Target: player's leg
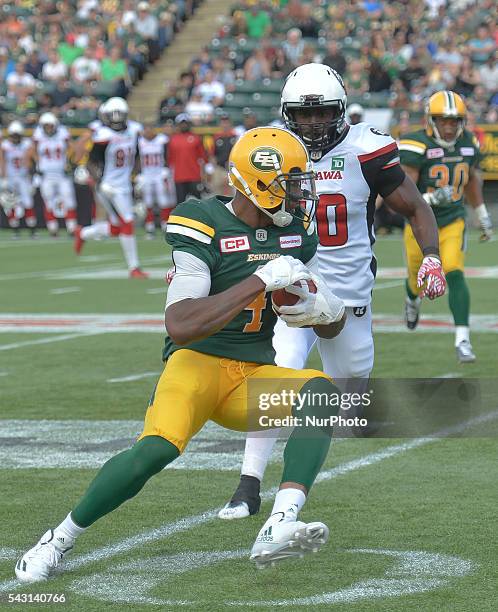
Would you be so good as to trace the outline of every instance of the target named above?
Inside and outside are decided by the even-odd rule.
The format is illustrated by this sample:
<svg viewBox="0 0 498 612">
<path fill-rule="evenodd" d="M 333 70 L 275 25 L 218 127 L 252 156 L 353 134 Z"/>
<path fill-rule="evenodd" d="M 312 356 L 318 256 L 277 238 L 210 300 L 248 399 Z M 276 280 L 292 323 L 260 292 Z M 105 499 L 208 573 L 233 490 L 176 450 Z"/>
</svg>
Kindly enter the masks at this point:
<svg viewBox="0 0 498 612">
<path fill-rule="evenodd" d="M 464 264 L 466 241 L 465 223 L 463 219 L 459 219 L 440 229 L 440 249 L 443 268 L 447 279 L 449 307 L 453 316 L 455 327 L 455 346 L 458 362 L 467 363 L 475 361 L 475 357 L 470 341 L 469 317 L 470 313 L 470 293 L 464 275 Z"/>
<path fill-rule="evenodd" d="M 116 211 L 121 221 L 119 235 L 119 239 L 125 260 L 128 267 L 130 278 L 148 278 L 148 274 L 141 270 L 138 255 L 138 250 L 134 228 L 133 213 L 133 204 L 131 191 L 116 191 L 112 199 Z"/>
<path fill-rule="evenodd" d="M 112 236 L 119 237 L 120 227 L 120 221 L 109 195 L 101 191 L 100 187 L 97 187 L 95 194 L 98 201 L 107 213 L 109 220 L 97 222 L 87 226 L 77 226 L 74 232 L 74 249 L 77 254 L 80 254 L 85 242 L 89 240 L 98 240 Z"/>
<path fill-rule="evenodd" d="M 157 181 L 157 185 L 156 190 L 158 207 L 159 205 L 161 229 L 165 232 L 169 217 L 176 203 L 176 195 L 174 191 L 174 184 L 171 178 L 167 175 L 163 178 L 159 178 Z"/>
<path fill-rule="evenodd" d="M 423 256 L 410 226 L 407 222 L 404 229 L 404 240 L 406 260 L 408 272 L 408 277 L 405 284 L 406 294 L 404 312 L 405 320 L 407 327 L 411 330 L 415 329 L 418 323 L 421 303 L 421 299 L 419 296 L 420 291 L 417 287 L 417 274 L 422 262 Z"/>
<path fill-rule="evenodd" d="M 260 485 L 273 448 L 279 434 L 280 429 L 272 429 L 261 432 L 249 432 L 246 439 L 244 456 L 239 484 L 230 500 L 218 513 L 220 519 L 234 519 L 243 518 L 258 513 L 260 506 Z M 272 343 L 276 353 L 276 362 L 279 366 L 301 370 L 305 366 L 308 355 L 316 340 L 316 336 L 312 329 L 289 328 L 282 320 L 278 318 Z"/>
<path fill-rule="evenodd" d="M 60 178 L 59 192 L 63 202 L 64 216 L 66 225 L 66 229 L 69 235 L 73 235 L 77 226 L 76 205 L 76 198 L 74 186 L 72 179 L 66 176 Z"/>
<path fill-rule="evenodd" d="M 56 217 L 54 213 L 54 208 L 56 203 L 57 193 L 57 179 L 47 176 L 43 176 L 40 185 L 40 191 L 44 204 L 44 211 L 45 221 L 47 229 L 52 236 L 56 237 L 58 234 L 59 225 Z"/>
<path fill-rule="evenodd" d="M 20 221 L 22 217 L 22 211 L 18 186 L 18 182 L 14 180 L 10 180 L 7 185 L 9 190 L 14 194 L 14 202 L 11 204 L 9 200 L 9 207 L 5 209 L 7 219 L 9 226 L 13 231 L 12 238 L 19 238 L 19 233 Z"/>
<path fill-rule="evenodd" d="M 20 200 L 23 208 L 23 212 L 26 225 L 30 230 L 33 237 L 36 229 L 37 221 L 34 206 L 30 181 L 27 179 L 19 179 L 18 183 L 18 188 L 20 196 Z"/>
<path fill-rule="evenodd" d="M 155 186 L 154 181 L 149 178 L 144 180 L 142 188 L 143 198 L 144 204 L 146 208 L 145 228 L 146 234 L 148 238 L 153 238 L 155 231 L 154 202 L 155 204 Z"/>
<path fill-rule="evenodd" d="M 35 547 L 29 550 L 16 564 L 16 575 L 21 580 L 30 582 L 46 579 L 72 547 L 77 537 L 96 521 L 136 495 L 150 478 L 179 456 L 184 450 L 192 436 L 200 430 L 215 409 L 220 387 L 218 358 L 186 350 L 179 350 L 170 357 L 151 397 L 145 418 L 144 429 L 137 442 L 129 449 L 117 455 L 104 464 L 76 506 L 56 528 L 48 530 Z"/>
</svg>

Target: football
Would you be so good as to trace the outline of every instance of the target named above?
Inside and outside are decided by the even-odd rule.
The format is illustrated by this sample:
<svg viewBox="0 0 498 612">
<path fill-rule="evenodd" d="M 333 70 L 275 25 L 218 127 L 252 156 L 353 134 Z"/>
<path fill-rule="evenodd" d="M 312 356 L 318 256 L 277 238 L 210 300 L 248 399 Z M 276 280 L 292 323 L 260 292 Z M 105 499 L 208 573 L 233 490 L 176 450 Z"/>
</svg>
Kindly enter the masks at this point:
<svg viewBox="0 0 498 612">
<path fill-rule="evenodd" d="M 290 306 L 294 305 L 298 302 L 299 298 L 298 296 L 288 291 L 284 288 L 276 290 L 271 293 L 272 302 L 273 306 L 278 309 L 280 307 L 285 305 Z M 299 287 L 306 288 L 306 284 L 310 293 L 316 293 L 317 289 L 316 284 L 311 280 L 301 280 L 295 282 L 294 285 Z"/>
</svg>

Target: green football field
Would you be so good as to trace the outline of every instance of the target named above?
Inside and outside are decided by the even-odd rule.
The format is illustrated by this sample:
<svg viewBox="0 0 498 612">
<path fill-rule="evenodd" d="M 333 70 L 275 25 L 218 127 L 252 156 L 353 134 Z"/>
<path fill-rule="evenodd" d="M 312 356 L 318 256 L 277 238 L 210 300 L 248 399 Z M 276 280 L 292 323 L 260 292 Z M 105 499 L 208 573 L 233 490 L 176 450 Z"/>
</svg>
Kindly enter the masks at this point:
<svg viewBox="0 0 498 612">
<path fill-rule="evenodd" d="M 475 421 L 462 421 L 458 436 L 334 440 L 329 456 L 301 516 L 304 521 L 320 520 L 328 524 L 331 534 L 328 544 L 317 554 L 260 572 L 248 560 L 249 549 L 269 510 L 281 469 L 282 444 L 277 445 L 263 485 L 264 501 L 260 514 L 242 521 L 222 522 L 215 515 L 236 487 L 244 437 L 211 424 L 195 438 L 184 456 L 148 484 L 140 495 L 100 521 L 81 538 L 65 564 L 66 571 L 39 586 L 20 586 L 14 579 L 14 561 L 50 527 L 63 520 L 103 461 L 130 444 L 140 431 L 146 404 L 161 368 L 162 322 L 165 294 L 164 273 L 170 265 L 170 251 L 161 239 L 138 243 L 144 268 L 152 273 L 148 281 L 128 280 L 117 241 L 90 242 L 79 259 L 73 253 L 69 240 L 11 241 L 8 231 L 0 234 L 0 568 L 0 607 L 27 610 L 34 604 L 22 603 L 35 594 L 63 594 L 65 602 L 44 604 L 48 610 L 267 610 L 274 607 L 292 610 L 417 611 L 495 611 L 498 578 L 496 550 L 498 482 L 496 477 L 498 398 L 486 396 L 480 415 L 485 427 L 476 436 Z M 474 365 L 457 365 L 447 299 L 422 305 L 424 317 L 417 332 L 404 330 L 401 313 L 404 296 L 402 244 L 399 236 L 378 239 L 379 276 L 374 294 L 375 376 L 385 378 L 423 377 L 484 378 L 490 383 L 498 374 L 498 241 L 482 244 L 471 234 L 467 263 L 472 302 L 472 342 L 478 359 Z M 9 594 L 21 601 L 9 605 Z M 316 354 L 310 364 L 320 367 Z"/>
</svg>

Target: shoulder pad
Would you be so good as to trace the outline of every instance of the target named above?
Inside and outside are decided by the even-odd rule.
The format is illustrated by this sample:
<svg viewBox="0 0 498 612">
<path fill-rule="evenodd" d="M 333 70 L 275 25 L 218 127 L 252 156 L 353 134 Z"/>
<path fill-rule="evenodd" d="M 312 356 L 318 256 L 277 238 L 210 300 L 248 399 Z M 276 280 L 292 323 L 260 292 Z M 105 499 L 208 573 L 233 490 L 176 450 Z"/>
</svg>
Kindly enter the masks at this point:
<svg viewBox="0 0 498 612">
<path fill-rule="evenodd" d="M 210 244 L 216 232 L 213 220 L 211 215 L 209 201 L 205 200 L 189 199 L 176 207 L 168 220 L 168 233 L 174 232 L 189 236 L 203 243 Z"/>
<path fill-rule="evenodd" d="M 414 132 L 405 134 L 400 138 L 399 145 L 399 151 L 406 151 L 417 154 L 421 155 L 425 155 L 427 145 L 424 141 L 425 132 Z"/>
<path fill-rule="evenodd" d="M 356 151 L 361 162 L 366 161 L 372 158 L 395 149 L 396 143 L 392 136 L 379 130 L 371 125 L 363 122 L 350 127 L 350 131 L 348 143 L 352 145 Z"/>
<path fill-rule="evenodd" d="M 113 131 L 107 126 L 99 125 L 92 133 L 92 139 L 94 143 L 107 143 L 111 139 Z"/>
</svg>

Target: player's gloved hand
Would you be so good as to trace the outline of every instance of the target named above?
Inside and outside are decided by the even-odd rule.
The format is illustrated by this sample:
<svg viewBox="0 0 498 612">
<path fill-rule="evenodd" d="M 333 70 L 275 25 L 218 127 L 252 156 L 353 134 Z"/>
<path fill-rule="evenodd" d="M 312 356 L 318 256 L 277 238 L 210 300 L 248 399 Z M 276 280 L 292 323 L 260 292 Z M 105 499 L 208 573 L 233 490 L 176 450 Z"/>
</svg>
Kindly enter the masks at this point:
<svg viewBox="0 0 498 612">
<path fill-rule="evenodd" d="M 493 235 L 492 227 L 492 223 L 490 218 L 485 204 L 483 203 L 476 208 L 476 213 L 478 220 L 481 233 L 480 236 L 480 242 L 488 241 Z"/>
<path fill-rule="evenodd" d="M 172 267 L 168 269 L 165 277 L 165 281 L 167 285 L 170 285 L 172 281 L 176 271 L 175 266 L 172 266 Z"/>
<path fill-rule="evenodd" d="M 76 167 L 74 171 L 74 181 L 76 184 L 85 185 L 90 182 L 90 174 L 85 166 L 81 165 Z"/>
<path fill-rule="evenodd" d="M 446 289 L 446 280 L 440 259 L 435 256 L 426 256 L 423 260 L 417 275 L 417 286 L 420 290 L 425 285 L 425 287 L 421 293 L 421 297 L 427 297 L 432 300 L 443 295 Z"/>
<path fill-rule="evenodd" d="M 452 201 L 453 189 L 452 185 L 438 188 L 431 192 L 425 193 L 422 196 L 427 203 L 431 206 L 438 206 L 450 204 Z"/>
<path fill-rule="evenodd" d="M 345 307 L 343 301 L 332 293 L 322 278 L 316 274 L 312 274 L 311 277 L 317 287 L 317 292 L 313 293 L 309 291 L 308 286 L 300 287 L 293 285 L 286 288 L 287 292 L 297 295 L 300 299 L 294 306 L 282 306 L 278 308 L 278 314 L 286 323 L 290 327 L 298 327 L 320 325 L 326 325 L 340 321 L 344 315 Z"/>
<path fill-rule="evenodd" d="M 270 261 L 253 273 L 260 278 L 265 285 L 265 292 L 270 292 L 279 289 L 287 287 L 295 282 L 299 280 L 311 279 L 311 273 L 305 265 L 300 261 L 291 256 L 281 256 Z"/>
<path fill-rule="evenodd" d="M 107 183 L 101 182 L 99 186 L 99 189 L 103 195 L 112 198 L 115 194 L 116 193 L 115 188 Z"/>
</svg>

